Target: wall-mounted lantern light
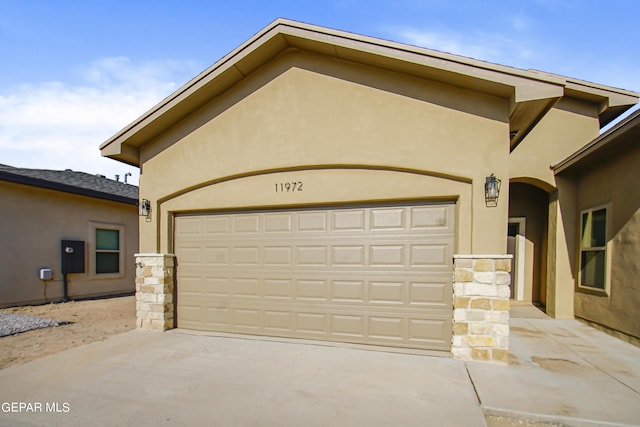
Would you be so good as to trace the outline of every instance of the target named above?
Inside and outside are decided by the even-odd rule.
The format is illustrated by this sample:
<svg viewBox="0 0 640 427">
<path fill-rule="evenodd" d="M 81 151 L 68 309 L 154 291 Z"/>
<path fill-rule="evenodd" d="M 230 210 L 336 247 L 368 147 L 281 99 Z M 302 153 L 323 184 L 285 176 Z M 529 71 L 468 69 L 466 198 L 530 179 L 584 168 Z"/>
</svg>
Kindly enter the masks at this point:
<svg viewBox="0 0 640 427">
<path fill-rule="evenodd" d="M 500 192 L 501 180 L 495 177 L 493 173 L 488 177 L 486 177 L 485 186 L 485 203 L 487 207 L 496 207 L 498 203 L 499 193 Z"/>
<path fill-rule="evenodd" d="M 150 201 L 146 199 L 142 199 L 140 203 L 140 211 L 139 215 L 145 217 L 150 218 L 151 212 L 151 206 Z"/>
</svg>

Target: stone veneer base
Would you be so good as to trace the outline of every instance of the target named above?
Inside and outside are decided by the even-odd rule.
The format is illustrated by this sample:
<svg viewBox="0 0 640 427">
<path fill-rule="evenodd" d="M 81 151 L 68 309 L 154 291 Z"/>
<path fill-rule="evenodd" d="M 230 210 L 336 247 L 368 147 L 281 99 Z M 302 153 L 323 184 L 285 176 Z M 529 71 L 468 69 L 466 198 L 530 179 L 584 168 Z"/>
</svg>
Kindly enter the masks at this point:
<svg viewBox="0 0 640 427">
<path fill-rule="evenodd" d="M 506 365 L 509 361 L 509 343 L 510 277 L 512 255 L 454 255 L 454 298 L 452 355 L 455 359 L 487 362 Z"/>
<path fill-rule="evenodd" d="M 175 327 L 174 320 L 174 255 L 168 254 L 135 254 L 136 264 L 136 306 L 137 328 L 151 330 L 164 331 Z"/>
</svg>

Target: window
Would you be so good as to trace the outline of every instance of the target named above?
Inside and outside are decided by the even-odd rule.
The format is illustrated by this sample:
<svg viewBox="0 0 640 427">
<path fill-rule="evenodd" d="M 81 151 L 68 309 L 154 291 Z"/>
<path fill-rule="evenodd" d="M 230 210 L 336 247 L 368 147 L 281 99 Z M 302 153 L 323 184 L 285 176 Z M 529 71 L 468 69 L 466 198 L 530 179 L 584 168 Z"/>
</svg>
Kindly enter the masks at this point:
<svg viewBox="0 0 640 427">
<path fill-rule="evenodd" d="M 604 291 L 606 288 L 607 254 L 606 245 L 607 211 L 605 207 L 600 209 L 590 210 L 582 212 L 581 231 L 580 260 L 580 286 Z"/>
<path fill-rule="evenodd" d="M 96 228 L 95 233 L 96 233 L 95 240 L 96 244 L 95 257 L 95 273 L 98 274 L 119 273 L 119 249 L 120 247 L 119 230 L 113 230 Z"/>
<path fill-rule="evenodd" d="M 90 257 L 90 271 L 93 276 L 102 278 L 107 277 L 121 277 L 124 273 L 124 226 L 111 224 L 97 223 L 90 223 L 90 245 L 92 249 L 92 253 Z"/>
</svg>

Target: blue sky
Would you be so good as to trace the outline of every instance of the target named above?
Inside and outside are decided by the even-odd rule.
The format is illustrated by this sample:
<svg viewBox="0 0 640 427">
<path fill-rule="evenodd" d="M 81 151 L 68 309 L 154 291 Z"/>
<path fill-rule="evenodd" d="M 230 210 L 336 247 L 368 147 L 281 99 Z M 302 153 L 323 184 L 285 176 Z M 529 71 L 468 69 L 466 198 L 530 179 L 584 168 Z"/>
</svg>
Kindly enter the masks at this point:
<svg viewBox="0 0 640 427">
<path fill-rule="evenodd" d="M 99 156 L 98 145 L 279 16 L 346 31 L 427 47 L 520 68 L 532 68 L 640 92 L 640 65 L 638 23 L 640 2 L 633 0 L 489 0 L 423 1 L 404 0 L 386 1 L 368 0 L 291 1 L 87 0 L 0 0 L 0 163 L 29 168 L 70 169 L 107 175 L 134 173 L 130 182 L 137 182 L 138 169 Z"/>
</svg>

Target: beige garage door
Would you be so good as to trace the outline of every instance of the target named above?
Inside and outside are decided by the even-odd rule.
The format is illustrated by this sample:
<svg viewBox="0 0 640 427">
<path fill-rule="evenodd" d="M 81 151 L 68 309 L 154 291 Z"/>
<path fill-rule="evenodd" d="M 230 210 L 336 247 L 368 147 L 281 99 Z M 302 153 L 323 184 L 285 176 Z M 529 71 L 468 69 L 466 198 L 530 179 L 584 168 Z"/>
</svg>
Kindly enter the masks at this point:
<svg viewBox="0 0 640 427">
<path fill-rule="evenodd" d="M 175 250 L 177 258 L 177 319 L 179 328 L 366 344 L 406 348 L 449 351 L 451 344 L 452 302 L 452 255 L 454 236 L 454 204 L 366 207 L 177 216 L 175 223 Z"/>
</svg>

